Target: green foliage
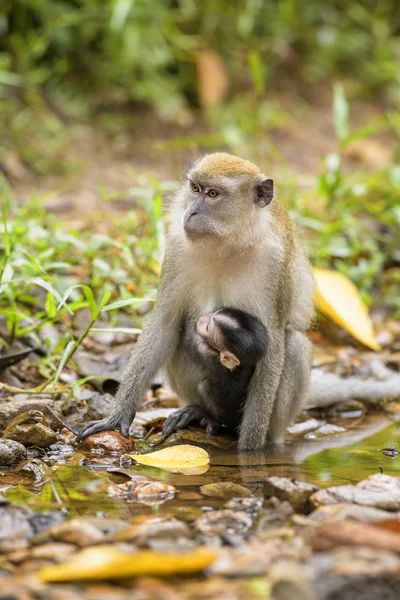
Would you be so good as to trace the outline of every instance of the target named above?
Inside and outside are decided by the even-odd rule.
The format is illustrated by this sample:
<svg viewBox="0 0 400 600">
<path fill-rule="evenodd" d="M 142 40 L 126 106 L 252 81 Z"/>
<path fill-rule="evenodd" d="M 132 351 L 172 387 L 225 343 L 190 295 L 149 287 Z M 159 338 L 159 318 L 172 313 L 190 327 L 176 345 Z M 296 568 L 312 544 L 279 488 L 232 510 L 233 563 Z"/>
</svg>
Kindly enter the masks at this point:
<svg viewBox="0 0 400 600">
<path fill-rule="evenodd" d="M 227 65 L 233 89 L 247 88 L 250 80 L 257 95 L 280 84 L 282 79 L 299 81 L 306 84 L 325 83 L 328 78 L 340 73 L 351 77 L 358 92 L 396 91 L 399 81 L 397 61 L 400 50 L 400 40 L 397 34 L 400 6 L 395 0 L 360 0 L 349 3 L 344 0 L 311 0 L 306 3 L 296 0 L 245 0 L 239 4 L 230 0 L 158 0 L 154 2 L 147 0 L 4 0 L 0 6 L 0 114 L 15 115 L 11 128 L 14 141 L 20 128 L 36 126 L 32 133 L 38 137 L 37 118 L 41 113 L 40 126 L 52 137 L 56 150 L 64 119 L 69 116 L 84 116 L 96 109 L 101 103 L 137 101 L 153 106 L 161 116 L 170 117 L 183 107 L 195 92 L 194 50 L 205 47 L 217 51 Z M 28 158 L 35 148 L 21 146 Z"/>
<path fill-rule="evenodd" d="M 161 238 L 161 219 L 154 223 L 154 214 L 141 208 L 128 216 L 123 225 L 118 222 L 118 233 L 112 238 L 113 230 L 111 225 L 110 236 L 89 231 L 78 232 L 58 221 L 43 208 L 44 199 L 35 198 L 27 205 L 16 208 L 8 189 L 4 182 L 0 202 L 4 204 L 4 217 L 0 232 L 0 319 L 7 327 L 8 333 L 1 341 L 3 346 L 12 343 L 15 338 L 22 337 L 30 339 L 33 345 L 40 344 L 39 333 L 46 325 L 57 324 L 63 332 L 62 338 L 44 361 L 53 373 L 49 381 L 56 382 L 63 368 L 71 359 L 87 335 L 98 330 L 94 325 L 99 318 L 110 323 L 110 328 L 100 330 L 124 333 L 139 333 L 137 327 L 119 327 L 118 322 L 118 312 L 129 310 L 134 324 L 140 324 L 141 319 L 134 308 L 153 297 L 157 279 L 159 252 L 157 240 Z M 81 320 L 77 323 L 76 318 L 81 310 L 85 311 L 86 325 L 82 331 Z M 157 191 L 149 197 L 154 197 L 157 208 Z M 132 297 L 132 290 L 139 295 Z"/>
</svg>

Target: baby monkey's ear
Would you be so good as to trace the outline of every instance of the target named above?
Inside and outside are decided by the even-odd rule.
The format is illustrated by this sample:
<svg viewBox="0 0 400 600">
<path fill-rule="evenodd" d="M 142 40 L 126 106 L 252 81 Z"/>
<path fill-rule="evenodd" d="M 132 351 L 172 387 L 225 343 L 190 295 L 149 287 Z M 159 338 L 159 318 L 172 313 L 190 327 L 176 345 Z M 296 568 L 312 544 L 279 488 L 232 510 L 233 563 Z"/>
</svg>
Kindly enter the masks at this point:
<svg viewBox="0 0 400 600">
<path fill-rule="evenodd" d="M 234 370 L 236 367 L 240 365 L 240 360 L 232 353 L 228 351 L 222 351 L 220 354 L 220 361 L 222 365 L 230 370 Z"/>
</svg>

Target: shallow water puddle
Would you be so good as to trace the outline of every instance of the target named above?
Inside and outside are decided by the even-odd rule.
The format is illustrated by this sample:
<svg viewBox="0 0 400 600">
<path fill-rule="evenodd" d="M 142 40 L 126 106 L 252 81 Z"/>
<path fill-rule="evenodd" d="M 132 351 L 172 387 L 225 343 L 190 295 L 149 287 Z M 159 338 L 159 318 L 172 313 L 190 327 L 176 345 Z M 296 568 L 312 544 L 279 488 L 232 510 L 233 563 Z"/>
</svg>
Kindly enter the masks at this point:
<svg viewBox="0 0 400 600">
<path fill-rule="evenodd" d="M 226 498 L 205 497 L 200 493 L 199 486 L 222 481 L 231 482 L 245 486 L 253 493 L 262 487 L 266 478 L 275 475 L 301 479 L 323 487 L 345 483 L 354 483 L 382 469 L 387 474 L 400 476 L 400 456 L 394 459 L 376 450 L 395 446 L 400 447 L 400 426 L 393 424 L 388 426 L 388 422 L 383 416 L 373 415 L 364 420 L 361 426 L 344 434 L 329 437 L 323 440 L 292 440 L 282 447 L 269 452 L 241 454 L 211 445 L 202 444 L 210 454 L 211 464 L 207 472 L 201 475 L 186 475 L 174 474 L 152 467 L 132 465 L 125 470 L 129 473 L 144 476 L 148 479 L 173 485 L 177 490 L 173 499 L 148 498 L 137 500 L 114 494 L 115 484 L 128 481 L 126 475 L 108 471 L 121 468 L 121 457 L 109 457 L 79 453 L 58 463 L 51 463 L 45 479 L 38 483 L 28 482 L 6 489 L 4 495 L 9 500 L 38 510 L 63 509 L 70 515 L 128 518 L 142 514 L 172 514 L 184 520 L 193 520 L 207 508 L 219 508 L 226 502 Z M 4 489 L 13 483 L 13 473 L 3 472 L 0 478 L 0 486 Z"/>
</svg>

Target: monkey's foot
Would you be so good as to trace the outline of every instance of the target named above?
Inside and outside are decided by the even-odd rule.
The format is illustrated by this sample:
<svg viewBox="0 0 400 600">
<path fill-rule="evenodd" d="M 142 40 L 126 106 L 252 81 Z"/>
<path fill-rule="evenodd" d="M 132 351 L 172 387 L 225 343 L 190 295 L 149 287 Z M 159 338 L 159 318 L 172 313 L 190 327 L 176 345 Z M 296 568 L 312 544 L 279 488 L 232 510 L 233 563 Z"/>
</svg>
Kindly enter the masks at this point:
<svg viewBox="0 0 400 600">
<path fill-rule="evenodd" d="M 201 426 L 206 427 L 208 433 L 215 435 L 219 429 L 219 424 L 213 420 L 204 408 L 200 406 L 191 406 L 189 405 L 172 413 L 166 420 L 163 426 L 162 433 L 166 438 L 176 431 L 183 429 L 194 423 L 200 424 Z"/>
<path fill-rule="evenodd" d="M 117 415 L 110 415 L 110 416 L 101 420 L 92 421 L 87 424 L 76 438 L 76 443 L 81 441 L 90 435 L 104 431 L 110 431 L 115 430 L 120 431 L 121 435 L 127 438 L 129 437 L 129 430 L 132 422 L 135 415 L 126 417 L 126 415 L 121 416 Z"/>
</svg>

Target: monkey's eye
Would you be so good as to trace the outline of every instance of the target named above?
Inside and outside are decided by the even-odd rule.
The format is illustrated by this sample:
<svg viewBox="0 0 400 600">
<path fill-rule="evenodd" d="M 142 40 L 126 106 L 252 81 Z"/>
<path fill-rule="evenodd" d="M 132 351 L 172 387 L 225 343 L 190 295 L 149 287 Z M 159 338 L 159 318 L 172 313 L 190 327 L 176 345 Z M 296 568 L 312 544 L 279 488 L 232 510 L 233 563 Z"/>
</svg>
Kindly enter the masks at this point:
<svg viewBox="0 0 400 600">
<path fill-rule="evenodd" d="M 196 193 L 199 193 L 200 191 L 200 186 L 195 183 L 192 183 L 191 181 L 191 190 Z"/>
<path fill-rule="evenodd" d="M 216 190 L 212 189 L 210 189 L 208 193 L 208 196 L 211 198 L 216 198 L 220 195 L 219 194 Z"/>
</svg>

